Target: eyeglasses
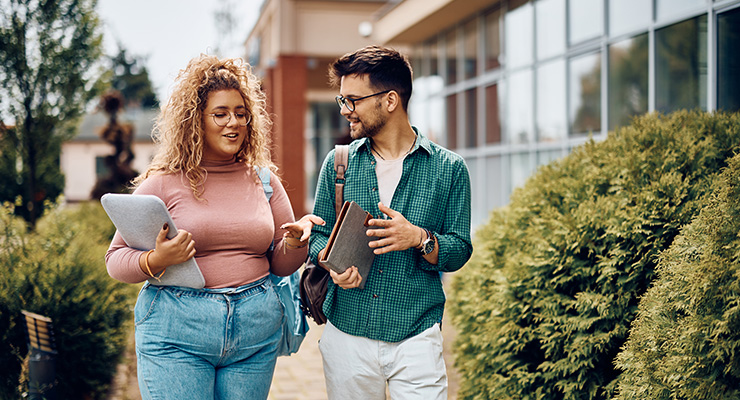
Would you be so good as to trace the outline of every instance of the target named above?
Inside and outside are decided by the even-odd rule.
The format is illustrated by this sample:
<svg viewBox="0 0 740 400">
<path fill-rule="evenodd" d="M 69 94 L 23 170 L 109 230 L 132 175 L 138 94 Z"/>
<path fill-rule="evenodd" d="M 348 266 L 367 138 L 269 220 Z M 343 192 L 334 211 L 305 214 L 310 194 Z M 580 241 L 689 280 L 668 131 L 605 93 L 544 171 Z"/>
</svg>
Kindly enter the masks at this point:
<svg viewBox="0 0 740 400">
<path fill-rule="evenodd" d="M 336 101 L 341 110 L 345 106 L 352 113 L 355 109 L 355 103 L 358 101 L 375 96 L 386 93 L 390 92 L 392 90 L 386 90 L 384 91 L 378 92 L 370 95 L 358 98 L 353 98 L 345 97 L 340 95 L 336 97 Z"/>
<path fill-rule="evenodd" d="M 228 125 L 231 119 L 232 114 L 235 116 L 238 126 L 247 126 L 251 120 L 251 115 L 243 111 L 239 111 L 235 113 L 227 112 L 219 112 L 207 114 L 213 117 L 213 120 L 215 124 L 221 127 L 224 127 Z"/>
</svg>

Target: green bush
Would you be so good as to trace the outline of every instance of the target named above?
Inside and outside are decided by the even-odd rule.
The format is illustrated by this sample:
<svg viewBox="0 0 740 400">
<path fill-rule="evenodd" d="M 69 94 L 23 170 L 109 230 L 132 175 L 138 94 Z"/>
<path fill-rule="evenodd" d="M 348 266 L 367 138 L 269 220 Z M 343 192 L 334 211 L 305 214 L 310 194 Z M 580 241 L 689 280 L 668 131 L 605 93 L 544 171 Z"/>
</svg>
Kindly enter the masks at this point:
<svg viewBox="0 0 740 400">
<path fill-rule="evenodd" d="M 618 399 L 740 399 L 740 279 L 740 201 L 740 156 L 736 156 L 729 163 L 728 167 L 716 182 L 716 189 L 696 219 L 681 232 L 669 249 L 661 255 L 657 268 L 657 279 L 642 299 L 625 348 L 617 357 L 617 365 L 624 371 L 619 378 Z"/>
<path fill-rule="evenodd" d="M 59 399 L 103 398 L 113 376 L 129 330 L 136 286 L 119 283 L 108 276 L 103 257 L 115 230 L 98 202 L 66 208 L 53 208 L 41 219 L 33 232 L 28 232 L 25 223 L 13 214 L 13 207 L 7 204 L 0 211 L 0 268 L 3 272 L 0 276 L 0 378 L 0 398 L 17 399 L 26 389 L 18 383 L 23 381 L 22 361 L 28 352 L 24 326 L 20 311 L 24 309 L 52 318 L 58 353 L 56 363 Z"/>
<path fill-rule="evenodd" d="M 631 126 L 610 133 L 602 143 L 588 142 L 563 159 L 542 168 L 512 195 L 509 206 L 493 212 L 490 221 L 477 232 L 474 255 L 467 267 L 454 277 L 449 311 L 459 332 L 455 345 L 456 365 L 461 375 L 459 398 L 480 399 L 607 399 L 614 395 L 619 372 L 613 364 L 636 315 L 639 297 L 646 291 L 655 274 L 657 255 L 671 244 L 681 228 L 696 215 L 711 183 L 740 143 L 740 116 L 720 113 L 713 114 L 681 111 L 668 116 L 648 115 L 635 119 Z"/>
</svg>

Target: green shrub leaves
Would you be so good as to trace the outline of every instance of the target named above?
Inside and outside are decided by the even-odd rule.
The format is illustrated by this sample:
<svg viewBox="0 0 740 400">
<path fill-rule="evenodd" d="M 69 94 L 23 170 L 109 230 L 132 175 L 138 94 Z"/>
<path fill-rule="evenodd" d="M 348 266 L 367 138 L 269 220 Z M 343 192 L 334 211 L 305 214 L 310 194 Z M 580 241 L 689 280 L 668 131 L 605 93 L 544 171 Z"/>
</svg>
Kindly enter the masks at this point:
<svg viewBox="0 0 740 400">
<path fill-rule="evenodd" d="M 454 276 L 450 313 L 459 332 L 456 343 L 457 365 L 462 377 L 459 397 L 475 399 L 609 399 L 615 394 L 619 372 L 613 364 L 636 316 L 640 297 L 654 279 L 659 253 L 669 247 L 682 227 L 698 213 L 703 195 L 740 144 L 740 116 L 681 111 L 668 116 L 648 115 L 636 119 L 631 126 L 611 133 L 603 142 L 582 145 L 565 158 L 540 169 L 524 186 L 513 193 L 508 207 L 493 211 L 490 221 L 477 232 L 475 251 L 467 267 Z"/>
<path fill-rule="evenodd" d="M 99 203 L 89 203 L 66 209 L 52 209 L 41 219 L 33 232 L 29 233 L 26 225 L 20 218 L 13 216 L 12 206 L 6 204 L 0 212 L 0 299 L 0 398 L 17 399 L 25 389 L 20 383 L 23 379 L 21 372 L 23 360 L 28 351 L 20 310 L 24 309 L 52 318 L 58 353 L 56 360 L 59 399 L 103 398 L 114 373 L 130 329 L 131 314 L 137 287 L 120 283 L 108 277 L 103 258 L 115 230 Z"/>
</svg>

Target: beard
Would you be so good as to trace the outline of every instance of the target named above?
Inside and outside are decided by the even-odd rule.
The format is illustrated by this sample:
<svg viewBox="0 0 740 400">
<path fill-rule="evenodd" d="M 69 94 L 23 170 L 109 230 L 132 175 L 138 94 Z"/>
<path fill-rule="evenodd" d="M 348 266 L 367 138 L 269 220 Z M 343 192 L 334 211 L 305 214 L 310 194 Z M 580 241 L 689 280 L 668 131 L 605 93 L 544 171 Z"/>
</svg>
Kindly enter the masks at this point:
<svg viewBox="0 0 740 400">
<path fill-rule="evenodd" d="M 359 122 L 359 127 L 350 127 L 350 135 L 353 140 L 364 138 L 372 138 L 377 135 L 387 122 L 387 117 L 380 112 L 380 103 L 371 115 L 361 121 L 359 118 L 347 119 L 351 122 Z"/>
</svg>

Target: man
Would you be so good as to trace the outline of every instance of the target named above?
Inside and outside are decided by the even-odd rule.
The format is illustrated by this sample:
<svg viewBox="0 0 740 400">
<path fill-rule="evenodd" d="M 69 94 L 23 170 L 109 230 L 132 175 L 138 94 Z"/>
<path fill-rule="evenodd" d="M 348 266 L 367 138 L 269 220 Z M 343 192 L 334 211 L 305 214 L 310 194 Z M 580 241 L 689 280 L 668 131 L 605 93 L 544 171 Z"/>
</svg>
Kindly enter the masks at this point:
<svg viewBox="0 0 740 400">
<path fill-rule="evenodd" d="M 330 399 L 384 399 L 387 385 L 392 399 L 447 399 L 447 377 L 442 352 L 441 322 L 445 301 L 440 272 L 456 271 L 466 263 L 472 252 L 470 236 L 470 183 L 467 167 L 460 156 L 433 143 L 409 123 L 407 111 L 412 89 L 412 70 L 407 58 L 394 50 L 370 45 L 340 58 L 329 67 L 332 83 L 341 88 L 337 99 L 341 114 L 349 121 L 351 138 L 348 167 L 345 175 L 344 200 L 354 201 L 375 217 L 368 223 L 377 228 L 367 231 L 377 239 L 371 243 L 376 257 L 363 289 L 358 288 L 361 278 L 355 266 L 340 274 L 330 271 L 332 279 L 323 308 L 328 320 L 319 345 L 322 355 L 328 395 Z M 328 222 L 325 226 L 315 226 L 310 241 L 310 257 L 318 266 L 335 220 L 334 150 L 324 160 L 318 183 L 314 213 Z"/>
</svg>

